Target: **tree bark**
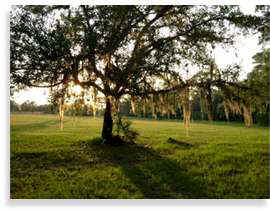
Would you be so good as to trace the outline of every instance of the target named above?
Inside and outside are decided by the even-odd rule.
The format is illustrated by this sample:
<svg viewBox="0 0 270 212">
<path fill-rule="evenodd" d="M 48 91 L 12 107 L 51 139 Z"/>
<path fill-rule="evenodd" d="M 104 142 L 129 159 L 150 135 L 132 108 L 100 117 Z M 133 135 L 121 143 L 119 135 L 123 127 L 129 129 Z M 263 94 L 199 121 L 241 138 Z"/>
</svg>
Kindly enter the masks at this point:
<svg viewBox="0 0 270 212">
<path fill-rule="evenodd" d="M 112 138 L 112 130 L 113 124 L 111 108 L 111 102 L 109 97 L 106 97 L 106 106 L 104 116 L 103 126 L 102 133 L 102 138 L 104 139 L 105 143 L 110 143 Z"/>
</svg>

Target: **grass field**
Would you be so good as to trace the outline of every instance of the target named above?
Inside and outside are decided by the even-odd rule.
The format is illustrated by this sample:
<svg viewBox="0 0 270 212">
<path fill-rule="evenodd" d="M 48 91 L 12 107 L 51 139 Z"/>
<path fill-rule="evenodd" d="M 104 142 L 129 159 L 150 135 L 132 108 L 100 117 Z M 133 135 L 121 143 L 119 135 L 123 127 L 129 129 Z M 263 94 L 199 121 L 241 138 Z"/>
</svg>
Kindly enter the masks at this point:
<svg viewBox="0 0 270 212">
<path fill-rule="evenodd" d="M 214 123 L 210 125 L 205 122 L 192 123 L 188 138 L 181 122 L 177 122 L 133 120 L 133 126 L 140 134 L 135 145 L 126 145 L 118 147 L 112 147 L 101 144 L 99 138 L 101 131 L 102 119 L 93 119 L 88 117 L 78 118 L 75 125 L 70 117 L 65 118 L 63 131 L 59 131 L 56 116 L 50 115 L 11 115 L 10 122 L 11 126 L 10 145 L 10 191 L 12 199 L 31 198 L 51 199 L 60 198 L 192 198 L 269 198 L 269 128 L 254 127 L 246 128 L 241 124 Z M 174 138 L 173 142 L 169 142 L 168 138 Z"/>
</svg>

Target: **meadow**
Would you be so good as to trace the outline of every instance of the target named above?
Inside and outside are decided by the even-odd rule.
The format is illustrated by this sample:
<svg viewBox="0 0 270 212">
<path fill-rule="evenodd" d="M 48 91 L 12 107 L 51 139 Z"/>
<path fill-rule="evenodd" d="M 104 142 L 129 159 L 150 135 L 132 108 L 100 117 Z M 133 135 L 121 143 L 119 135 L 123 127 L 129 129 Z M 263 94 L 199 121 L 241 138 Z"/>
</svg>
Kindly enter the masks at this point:
<svg viewBox="0 0 270 212">
<path fill-rule="evenodd" d="M 100 137 L 102 126 L 102 119 L 94 119 L 90 117 L 78 117 L 74 122 L 71 117 L 64 117 L 64 128 L 62 132 L 58 127 L 57 117 L 53 115 L 14 114 L 10 116 L 10 194 L 12 199 L 88 199 L 95 198 L 126 199 L 173 198 L 186 199 L 205 198 L 209 199 L 216 198 L 269 198 L 269 128 L 254 126 L 246 129 L 242 123 L 208 122 L 193 122 L 187 136 L 182 122 L 175 121 L 132 120 L 132 127 L 140 133 L 135 143 L 116 147 L 102 144 Z"/>
</svg>

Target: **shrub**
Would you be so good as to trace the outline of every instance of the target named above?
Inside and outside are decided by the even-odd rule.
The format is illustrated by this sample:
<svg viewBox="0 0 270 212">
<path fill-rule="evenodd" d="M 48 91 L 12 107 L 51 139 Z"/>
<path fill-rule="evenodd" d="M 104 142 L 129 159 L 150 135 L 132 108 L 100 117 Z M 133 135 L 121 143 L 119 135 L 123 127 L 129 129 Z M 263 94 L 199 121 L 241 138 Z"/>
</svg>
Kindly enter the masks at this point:
<svg viewBox="0 0 270 212">
<path fill-rule="evenodd" d="M 126 142 L 129 142 L 134 143 L 134 141 L 137 137 L 140 134 L 133 129 L 131 129 L 131 126 L 132 122 L 127 119 L 122 117 L 123 116 L 117 115 L 114 120 L 113 132 L 117 134 L 117 135 L 122 137 Z"/>
</svg>

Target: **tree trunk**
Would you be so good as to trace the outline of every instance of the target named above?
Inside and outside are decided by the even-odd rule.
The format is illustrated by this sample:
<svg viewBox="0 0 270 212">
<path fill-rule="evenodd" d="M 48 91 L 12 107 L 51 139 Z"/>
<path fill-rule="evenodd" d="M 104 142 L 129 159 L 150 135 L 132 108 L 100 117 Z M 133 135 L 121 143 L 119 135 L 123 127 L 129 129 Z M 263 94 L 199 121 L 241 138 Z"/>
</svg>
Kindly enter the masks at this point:
<svg viewBox="0 0 270 212">
<path fill-rule="evenodd" d="M 145 119 L 146 117 L 146 99 L 143 99 L 143 115 Z"/>
<path fill-rule="evenodd" d="M 93 115 L 94 119 L 96 119 L 96 115 L 97 111 L 96 112 L 96 107 L 93 107 Z"/>
<path fill-rule="evenodd" d="M 224 102 L 223 104 L 224 108 L 224 110 L 227 122 L 229 122 L 229 108 L 227 104 L 227 103 Z"/>
<path fill-rule="evenodd" d="M 213 106 L 212 99 L 211 90 L 207 90 L 209 91 L 206 93 L 206 106 L 208 118 L 208 119 L 211 123 L 214 119 L 213 114 Z"/>
<path fill-rule="evenodd" d="M 243 113 L 245 126 L 249 128 L 253 123 L 252 115 L 251 111 L 251 107 L 248 105 L 244 105 L 243 108 Z"/>
<path fill-rule="evenodd" d="M 157 119 L 157 115 L 155 109 L 154 95 L 153 93 L 151 96 L 151 102 L 152 116 L 153 117 L 156 119 Z"/>
<path fill-rule="evenodd" d="M 59 119 L 59 126 L 60 130 L 63 130 L 63 125 L 64 111 L 64 101 L 65 100 L 61 99 L 59 101 L 59 109 L 58 113 Z"/>
<path fill-rule="evenodd" d="M 136 115 L 136 98 L 133 96 L 131 96 L 131 113 L 134 115 Z"/>
<path fill-rule="evenodd" d="M 214 64 L 213 61 L 211 61 L 210 66 L 210 82 L 207 86 L 206 96 L 207 100 L 206 102 L 207 104 L 208 115 L 208 119 L 211 123 L 214 119 L 213 102 L 212 99 L 212 84 L 214 68 Z"/>
<path fill-rule="evenodd" d="M 120 99 L 118 98 L 114 98 L 113 105 L 113 114 L 116 116 L 118 116 L 120 112 Z"/>
<path fill-rule="evenodd" d="M 96 88 L 93 88 L 91 98 L 92 96 L 92 105 L 94 120 L 96 118 L 97 108 L 97 96 L 98 92 Z"/>
<path fill-rule="evenodd" d="M 208 115 L 207 113 L 208 117 L 208 120 L 211 122 L 214 120 L 212 111 L 210 110 L 212 109 L 210 105 L 210 108 L 208 110 Z"/>
<path fill-rule="evenodd" d="M 191 113 L 191 107 L 190 96 L 190 92 L 189 87 L 186 87 L 183 92 L 183 98 L 182 102 L 183 110 L 183 120 L 184 126 L 186 130 L 186 135 L 188 138 L 189 134 L 190 123 Z"/>
<path fill-rule="evenodd" d="M 106 107 L 104 115 L 103 127 L 102 132 L 102 138 L 104 139 L 105 143 L 110 143 L 112 138 L 112 131 L 113 123 L 111 109 L 111 103 L 110 98 L 106 97 Z"/>
</svg>

